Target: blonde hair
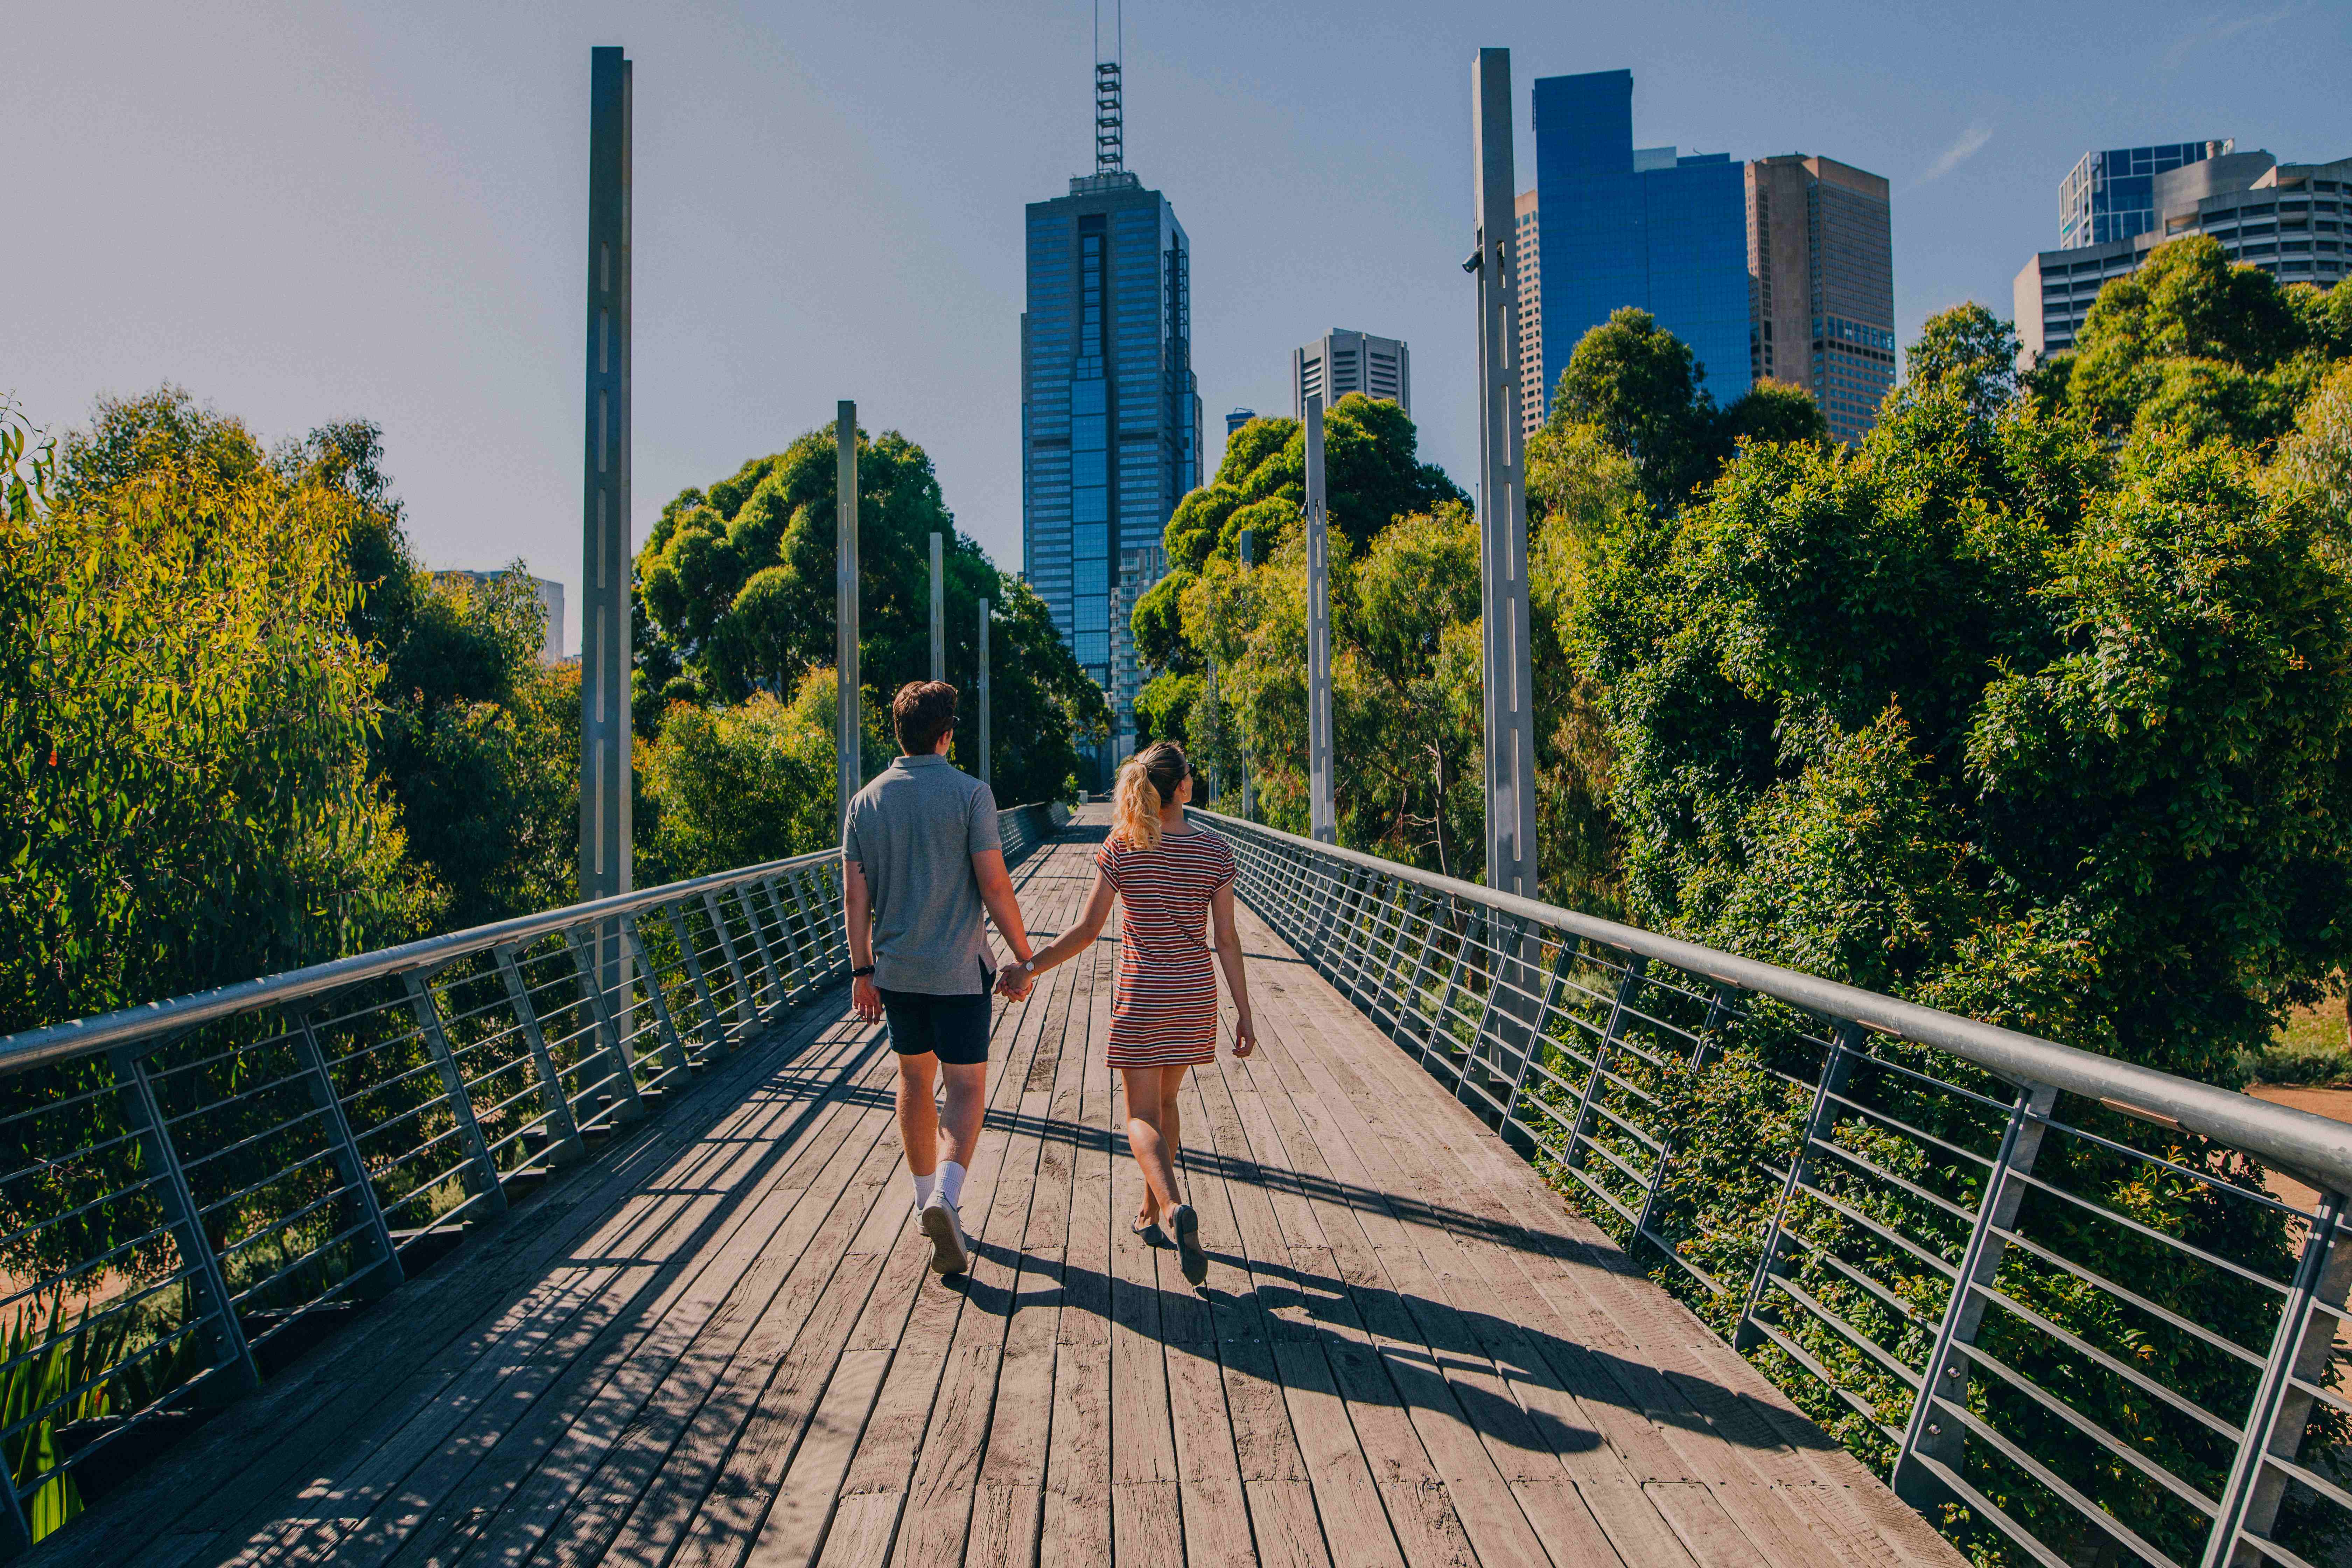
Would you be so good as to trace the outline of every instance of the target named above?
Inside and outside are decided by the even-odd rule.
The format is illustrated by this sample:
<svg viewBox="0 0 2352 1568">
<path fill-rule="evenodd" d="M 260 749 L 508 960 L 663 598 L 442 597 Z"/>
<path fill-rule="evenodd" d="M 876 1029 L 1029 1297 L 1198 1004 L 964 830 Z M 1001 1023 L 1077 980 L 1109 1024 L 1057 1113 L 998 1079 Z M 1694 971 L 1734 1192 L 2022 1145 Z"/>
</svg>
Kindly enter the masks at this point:
<svg viewBox="0 0 2352 1568">
<path fill-rule="evenodd" d="M 1137 848 L 1156 848 L 1161 841 L 1160 810 L 1190 773 L 1189 761 L 1179 744 L 1166 741 L 1154 743 L 1132 757 L 1122 766 L 1115 784 L 1113 840 Z"/>
</svg>

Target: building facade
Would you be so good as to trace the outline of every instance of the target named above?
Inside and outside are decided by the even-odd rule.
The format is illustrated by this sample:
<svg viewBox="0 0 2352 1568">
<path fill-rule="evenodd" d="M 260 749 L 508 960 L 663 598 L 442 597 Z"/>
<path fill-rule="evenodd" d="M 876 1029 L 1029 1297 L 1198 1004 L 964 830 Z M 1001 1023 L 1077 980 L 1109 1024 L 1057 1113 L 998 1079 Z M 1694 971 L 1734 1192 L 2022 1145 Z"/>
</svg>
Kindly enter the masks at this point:
<svg viewBox="0 0 2352 1568">
<path fill-rule="evenodd" d="M 1836 438 L 1851 445 L 1874 425 L 1881 404 L 1895 384 L 1896 372 L 1889 187 L 1884 178 L 1823 157 L 1789 154 L 1748 162 L 1745 175 L 1751 328 L 1749 349 L 1751 376 L 1801 386 L 1813 395 Z"/>
<path fill-rule="evenodd" d="M 552 667 L 565 659 L 565 597 L 563 585 L 561 582 L 525 576 L 540 603 L 544 621 L 544 636 L 540 655 L 540 663 Z M 472 590 L 485 590 L 500 579 L 514 574 L 509 571 L 482 571 L 461 569 L 443 569 L 431 573 L 436 584 L 463 580 Z"/>
<path fill-rule="evenodd" d="M 2176 143 L 2086 153 L 2060 184 L 2059 248 L 2076 248 L 2129 239 L 2158 227 L 2154 184 L 2156 177 L 2191 163 L 2233 153 L 2233 141 Z"/>
<path fill-rule="evenodd" d="M 1632 72 L 1617 70 L 1538 79 L 1533 83 L 1543 383 L 1548 397 L 1581 336 L 1620 307 L 1642 307 L 1696 352 L 1707 390 L 1722 404 L 1744 394 L 1750 381 L 1746 195 L 1742 166 L 1725 154 L 1680 155 L 1675 147 L 1634 148 L 1632 131 Z"/>
<path fill-rule="evenodd" d="M 1132 613 L 1142 596 L 1167 574 L 1165 549 L 1157 542 L 1122 549 L 1113 595 L 1112 666 L 1111 698 L 1115 720 L 1110 749 L 1113 766 L 1133 753 L 1135 746 L 1134 698 L 1150 676 L 1137 658 L 1132 629 Z"/>
<path fill-rule="evenodd" d="M 1517 350 L 1521 361 L 1522 436 L 1531 436 L 1543 425 L 1546 416 L 1548 390 L 1543 376 L 1540 247 L 1538 193 L 1531 189 L 1516 196 L 1512 268 L 1517 286 Z"/>
<path fill-rule="evenodd" d="M 1352 392 L 1396 402 L 1406 415 L 1411 415 L 1409 350 L 1403 342 L 1335 328 L 1328 334 L 1294 351 L 1292 358 L 1293 418 L 1304 420 L 1307 397 L 1320 394 L 1327 408 Z"/>
<path fill-rule="evenodd" d="M 1176 501 L 1199 484 L 1201 406 L 1190 355 L 1190 243 L 1167 198 L 1120 168 L 1072 178 L 1068 194 L 1026 207 L 1026 307 L 1022 321 L 1024 568 L 1082 668 L 1116 699 L 1114 632 L 1125 625 L 1115 605 L 1126 552 L 1157 547 Z M 1131 702 L 1114 705 L 1114 739 L 1096 761 L 1108 763 L 1120 731 L 1132 733 Z"/>
<path fill-rule="evenodd" d="M 2283 283 L 2307 282 L 2329 289 L 2352 270 L 2352 158 L 2317 164 L 2279 164 L 2268 152 L 2219 153 L 2152 176 L 2149 193 L 2157 225 L 2120 239 L 2037 253 L 2018 274 L 2012 289 L 2022 368 L 2047 354 L 2073 350 L 2098 291 L 2108 282 L 2136 271 L 2154 247 L 2168 240 L 2202 233 L 2217 240 L 2230 261 L 2258 267 Z"/>
<path fill-rule="evenodd" d="M 1224 416 L 1226 436 L 1229 440 L 1246 423 L 1258 416 L 1255 410 L 1245 407 L 1234 407 Z"/>
</svg>

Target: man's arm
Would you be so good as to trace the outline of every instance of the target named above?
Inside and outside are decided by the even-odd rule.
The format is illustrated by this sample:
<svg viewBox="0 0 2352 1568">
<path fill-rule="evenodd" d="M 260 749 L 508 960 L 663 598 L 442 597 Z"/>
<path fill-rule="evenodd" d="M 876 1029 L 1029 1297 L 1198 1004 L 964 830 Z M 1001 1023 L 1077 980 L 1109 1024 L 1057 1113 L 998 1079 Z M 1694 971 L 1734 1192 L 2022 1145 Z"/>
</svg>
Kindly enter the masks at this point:
<svg viewBox="0 0 2352 1568">
<path fill-rule="evenodd" d="M 858 860 L 845 858 L 843 866 L 845 905 L 845 921 L 853 970 L 867 970 L 873 965 L 870 893 Z M 856 976 L 853 982 L 853 1011 L 860 1020 L 870 1023 L 880 1020 L 883 1005 L 871 973 Z"/>
<path fill-rule="evenodd" d="M 1016 896 L 1001 850 L 986 850 L 971 854 L 971 866 L 989 915 L 1017 961 L 1025 962 L 1033 953 Z"/>
</svg>

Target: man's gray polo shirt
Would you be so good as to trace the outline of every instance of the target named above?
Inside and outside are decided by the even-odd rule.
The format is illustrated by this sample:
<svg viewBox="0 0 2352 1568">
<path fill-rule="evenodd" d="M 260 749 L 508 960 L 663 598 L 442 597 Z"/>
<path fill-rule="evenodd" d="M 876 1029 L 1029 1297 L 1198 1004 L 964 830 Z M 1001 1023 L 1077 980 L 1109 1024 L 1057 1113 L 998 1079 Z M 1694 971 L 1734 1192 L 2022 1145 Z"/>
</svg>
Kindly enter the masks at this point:
<svg viewBox="0 0 2352 1568">
<path fill-rule="evenodd" d="M 943 755 L 901 755 L 853 798 L 845 826 L 843 855 L 861 868 L 872 901 L 875 983 L 883 989 L 940 995 L 969 995 L 987 990 L 992 980 L 982 900 L 970 858 L 976 853 L 1003 850 L 996 809 L 991 787 L 953 766 Z"/>
</svg>

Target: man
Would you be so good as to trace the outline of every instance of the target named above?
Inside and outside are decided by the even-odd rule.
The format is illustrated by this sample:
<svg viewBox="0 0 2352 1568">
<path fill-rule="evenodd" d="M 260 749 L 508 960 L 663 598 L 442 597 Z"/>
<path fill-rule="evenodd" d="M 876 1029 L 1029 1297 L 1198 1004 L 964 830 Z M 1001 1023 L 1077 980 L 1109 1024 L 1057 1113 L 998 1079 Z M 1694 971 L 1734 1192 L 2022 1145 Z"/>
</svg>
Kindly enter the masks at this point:
<svg viewBox="0 0 2352 1568">
<path fill-rule="evenodd" d="M 843 841 L 846 925 L 853 966 L 853 1009 L 866 1023 L 885 1018 L 897 1063 L 896 1117 L 914 1187 L 919 1223 L 932 1244 L 932 1268 L 942 1276 L 965 1272 L 971 1258 L 958 1208 L 961 1187 L 982 1126 L 992 975 L 983 909 L 1018 959 L 1027 960 L 1031 948 L 1003 858 L 995 805 L 990 787 L 949 763 L 958 691 L 942 681 L 908 682 L 893 699 L 892 721 L 903 753 L 852 799 Z M 945 1114 L 935 1104 L 933 1084 L 945 1077 Z"/>
</svg>

